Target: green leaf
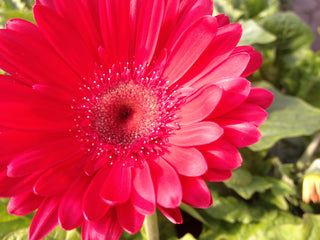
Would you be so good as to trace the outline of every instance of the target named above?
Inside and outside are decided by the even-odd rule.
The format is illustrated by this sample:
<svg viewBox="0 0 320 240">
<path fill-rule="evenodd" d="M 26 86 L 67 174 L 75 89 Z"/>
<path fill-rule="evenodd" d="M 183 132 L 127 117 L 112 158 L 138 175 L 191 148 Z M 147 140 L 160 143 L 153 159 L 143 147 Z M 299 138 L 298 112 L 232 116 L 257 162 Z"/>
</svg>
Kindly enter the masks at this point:
<svg viewBox="0 0 320 240">
<path fill-rule="evenodd" d="M 18 229 L 22 228 L 29 227 L 31 222 L 31 217 L 25 216 L 15 216 L 8 214 L 6 206 L 7 206 L 8 200 L 9 199 L 1 199 L 0 202 L 0 239 L 1 239 L 6 235 Z"/>
<path fill-rule="evenodd" d="M 250 199 L 254 193 L 259 192 L 264 192 L 268 189 L 269 189 L 274 185 L 264 177 L 255 176 L 251 176 L 250 172 L 244 169 L 239 168 L 241 169 L 238 169 L 233 171 L 233 175 L 230 180 L 224 182 L 224 184 L 228 187 L 232 189 L 245 199 Z"/>
<path fill-rule="evenodd" d="M 70 231 L 66 231 L 60 228 L 61 227 L 56 227 L 53 231 L 48 234 L 43 240 L 81 240 L 81 236 L 79 232 L 75 229 Z M 6 235 L 3 240 L 28 240 L 29 228 L 22 228 L 10 233 L 11 234 Z"/>
<path fill-rule="evenodd" d="M 304 219 L 302 224 L 287 224 L 276 227 L 275 230 L 276 235 L 279 240 L 299 239 L 318 240 L 320 235 L 320 215 L 306 214 L 305 213 L 304 218 Z"/>
<path fill-rule="evenodd" d="M 215 0 L 214 5 L 215 3 L 214 14 L 212 15 L 216 15 L 222 13 L 226 14 L 230 19 L 233 22 L 239 19 L 244 13 L 242 10 L 235 8 L 234 4 L 232 2 L 234 1 L 219 0 Z"/>
<path fill-rule="evenodd" d="M 261 221 L 247 224 L 235 223 L 230 223 L 222 221 L 216 221 L 211 222 L 216 226 L 216 229 L 210 229 L 201 234 L 199 240 L 248 240 L 272 240 L 277 239 L 275 235 L 275 231 L 280 225 L 287 224 L 299 224 L 303 221 L 301 219 L 283 211 L 271 211 L 271 213 L 264 215 L 265 216 L 259 220 Z M 303 240 L 306 238 L 288 238 L 288 240 L 295 239 Z"/>
<path fill-rule="evenodd" d="M 277 40 L 276 43 L 277 47 L 280 51 L 284 51 L 288 53 L 292 52 L 298 49 L 303 46 L 310 47 L 313 41 L 314 37 L 311 29 L 295 14 L 291 12 L 277 12 L 275 14 L 262 19 L 261 23 L 264 28 L 271 33 L 277 36 Z"/>
<path fill-rule="evenodd" d="M 211 225 L 212 219 L 217 219 L 226 221 L 230 223 L 234 223 L 239 222 L 247 224 L 252 222 L 257 221 L 267 214 L 271 214 L 273 212 L 260 204 L 252 204 L 248 205 L 245 201 L 229 196 L 231 197 L 221 197 L 214 200 L 214 204 L 212 207 L 205 210 L 199 210 L 200 214 L 204 216 Z"/>
<path fill-rule="evenodd" d="M 279 140 L 285 138 L 306 135 L 311 135 L 315 132 L 320 129 L 320 110 L 312 106 L 298 98 L 282 94 L 271 85 L 265 82 L 262 82 L 256 85 L 256 86 L 268 89 L 274 94 L 274 101 L 267 111 L 269 115 L 267 120 L 260 128 L 262 135 L 261 141 L 249 147 L 251 150 L 258 151 L 267 149 L 274 145 Z"/>
<path fill-rule="evenodd" d="M 288 210 L 289 206 L 287 202 L 285 197 L 283 195 L 275 193 L 273 190 L 269 190 L 271 191 L 267 191 L 263 196 L 264 200 L 269 202 L 273 204 L 279 208 L 279 209 L 284 210 Z"/>
<path fill-rule="evenodd" d="M 270 43 L 276 40 L 276 36 L 270 33 L 264 29 L 253 20 L 251 19 L 249 20 L 244 22 L 240 22 L 242 23 L 243 32 L 242 37 L 239 43 L 241 45 L 264 44 Z"/>
</svg>

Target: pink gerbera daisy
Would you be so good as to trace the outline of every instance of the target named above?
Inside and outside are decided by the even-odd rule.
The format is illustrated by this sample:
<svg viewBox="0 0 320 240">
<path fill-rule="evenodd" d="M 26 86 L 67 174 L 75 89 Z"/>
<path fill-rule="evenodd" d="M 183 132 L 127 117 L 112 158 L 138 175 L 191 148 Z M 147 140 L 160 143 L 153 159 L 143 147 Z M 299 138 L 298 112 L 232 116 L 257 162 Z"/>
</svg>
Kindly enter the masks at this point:
<svg viewBox="0 0 320 240">
<path fill-rule="evenodd" d="M 18 19 L 9 20 L 5 29 L 0 29 L 0 67 L 10 75 L 0 75 L 0 144 L 1 148 L 0 165 L 0 197 L 11 197 L 8 207 L 9 214 L 24 215 L 37 209 L 30 228 L 30 239 L 41 239 L 59 224 L 64 229 L 69 230 L 82 226 L 82 239 L 118 239 L 124 230 L 132 234 L 139 231 L 146 215 L 151 215 L 157 207 L 172 223 L 182 223 L 179 207 L 182 202 L 194 207 L 207 208 L 212 204 L 212 198 L 205 181 L 222 181 L 231 177 L 231 170 L 241 166 L 242 159 L 237 149 L 257 142 L 261 136 L 257 127 L 268 117 L 265 110 L 272 102 L 272 94 L 265 90 L 253 87 L 245 77 L 255 71 L 262 63 L 261 55 L 248 46 L 237 47 L 242 32 L 240 24 L 231 24 L 225 15 L 212 16 L 213 4 L 211 0 L 37 0 L 34 9 L 34 15 L 37 25 Z"/>
</svg>

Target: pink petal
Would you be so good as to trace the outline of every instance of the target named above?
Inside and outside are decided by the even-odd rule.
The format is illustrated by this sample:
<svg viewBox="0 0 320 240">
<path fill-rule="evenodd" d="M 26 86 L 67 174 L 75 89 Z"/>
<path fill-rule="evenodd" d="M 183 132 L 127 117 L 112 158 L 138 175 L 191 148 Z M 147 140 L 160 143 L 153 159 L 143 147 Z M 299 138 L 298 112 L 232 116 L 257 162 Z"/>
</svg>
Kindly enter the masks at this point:
<svg viewBox="0 0 320 240">
<path fill-rule="evenodd" d="M 237 53 L 239 54 L 232 55 L 226 59 L 226 60 L 210 71 L 207 75 L 203 77 L 202 82 L 202 84 L 205 84 L 205 78 L 208 82 L 212 82 L 218 79 L 225 78 L 237 77 L 239 76 L 240 77 L 243 72 L 246 68 L 249 62 L 250 58 L 249 54 L 245 53 Z"/>
<path fill-rule="evenodd" d="M 226 139 L 236 147 L 239 148 L 245 147 L 253 144 L 259 141 L 261 137 L 261 133 L 260 132 L 256 126 L 250 123 L 240 121 L 236 120 L 222 119 L 221 120 L 217 120 L 217 123 L 224 128 L 224 133 L 223 138 Z"/>
<path fill-rule="evenodd" d="M 82 76 L 86 76 L 92 71 L 94 66 L 94 62 L 93 57 L 86 46 L 78 32 L 53 10 L 44 6 L 36 5 L 34 8 L 34 15 L 35 19 L 41 30 L 48 39 L 57 52 L 64 58 L 72 68 Z"/>
<path fill-rule="evenodd" d="M 57 213 L 58 205 L 60 201 L 60 199 L 56 198 L 48 198 L 47 200 L 43 201 L 33 218 L 30 228 L 29 233 L 29 239 L 32 240 L 36 240 L 44 238 L 44 237 L 58 225 L 58 220 Z"/>
<path fill-rule="evenodd" d="M 199 151 L 195 148 L 185 148 L 173 146 L 172 146 L 168 148 L 169 152 L 164 155 L 163 154 L 163 158 L 171 164 L 176 169 L 179 174 L 186 176 L 200 176 L 206 172 L 207 170 L 207 164 L 205 159 L 201 153 L 200 151 Z"/>
<path fill-rule="evenodd" d="M 52 141 L 52 142 L 40 145 L 24 152 L 15 157 L 8 165 L 8 176 L 15 177 L 20 177 L 41 170 L 49 168 L 59 163 L 71 158 L 75 151 L 77 153 L 78 144 L 73 145 L 71 139 L 68 138 L 57 141 Z M 69 146 L 67 148 L 63 146 Z"/>
<path fill-rule="evenodd" d="M 248 76 L 257 70 L 262 64 L 263 60 L 262 56 L 259 52 L 255 51 L 254 50 L 251 46 L 238 46 L 234 51 L 234 53 L 243 52 L 245 52 L 249 54 L 250 56 L 250 61 L 246 68 L 243 72 L 241 76 L 246 77 Z"/>
<path fill-rule="evenodd" d="M 6 24 L 6 28 L 10 30 L 25 34 L 31 34 L 34 36 L 36 36 L 41 39 L 45 38 L 43 36 L 36 25 L 26 20 L 22 19 L 14 18 L 16 19 L 9 19 Z"/>
<path fill-rule="evenodd" d="M 133 48 L 134 42 L 131 35 L 133 31 L 134 20 L 131 18 L 130 11 L 132 6 L 129 0 L 120 0 L 116 1 L 109 0 L 105 1 L 99 1 L 100 19 L 101 29 L 105 47 L 106 51 L 110 52 L 109 57 L 115 62 L 120 62 L 125 63 L 131 60 L 131 55 L 129 58 L 130 50 Z M 135 18 L 136 16 L 132 17 Z"/>
<path fill-rule="evenodd" d="M 193 207 L 202 208 L 207 208 L 211 206 L 213 202 L 211 194 L 204 180 L 200 178 L 194 178 L 180 176 L 183 192 L 183 202 Z"/>
<path fill-rule="evenodd" d="M 229 78 L 220 80 L 215 82 L 216 85 L 222 87 L 224 90 L 223 94 L 218 106 L 215 109 L 213 113 L 208 117 L 213 118 L 214 118 L 222 115 L 236 108 L 242 103 L 245 101 L 249 93 L 251 88 L 251 84 L 247 79 L 238 77 L 240 78 Z"/>
<path fill-rule="evenodd" d="M 155 192 L 149 167 L 147 163 L 144 163 L 141 167 L 137 167 L 133 169 L 133 184 L 131 200 L 133 205 L 137 211 L 144 215 L 151 215 L 155 210 Z"/>
<path fill-rule="evenodd" d="M 54 1 L 50 0 L 35 0 L 35 2 L 37 5 L 41 5 L 46 6 L 50 8 L 55 9 L 55 6 Z"/>
<path fill-rule="evenodd" d="M 34 185 L 33 192 L 40 196 L 44 196 L 47 197 L 56 195 L 65 191 L 79 174 L 78 170 L 75 166 L 74 160 L 76 161 L 81 158 L 75 157 L 68 160 L 64 163 L 59 164 L 56 166 L 48 169 L 47 171 L 43 172 Z"/>
<path fill-rule="evenodd" d="M 138 232 L 141 228 L 142 227 L 145 216 L 136 211 L 131 202 L 132 201 L 129 201 L 125 203 L 118 206 L 117 206 L 116 210 L 119 223 L 122 228 L 126 231 L 131 234 L 134 234 Z"/>
<path fill-rule="evenodd" d="M 74 180 L 73 184 L 69 188 L 67 192 L 62 197 L 58 211 L 58 217 L 59 223 L 62 228 L 66 230 L 71 230 L 78 227 L 82 224 L 83 220 L 82 205 L 82 201 L 83 195 L 89 184 L 91 179 L 86 176 L 82 175 L 78 179 Z"/>
<path fill-rule="evenodd" d="M 216 15 L 215 18 L 217 19 L 219 27 L 226 26 L 224 25 L 230 24 L 230 22 L 229 17 L 224 14 L 218 14 L 220 15 Z"/>
<path fill-rule="evenodd" d="M 97 48 L 102 45 L 102 40 L 100 32 L 98 27 L 95 23 L 91 14 L 90 13 L 89 8 L 84 6 L 83 1 L 75 0 L 67 0 L 69 1 L 61 0 L 55 0 L 56 11 L 62 16 L 64 17 L 65 21 L 71 23 L 73 27 L 81 36 L 84 41 L 86 46 L 89 48 L 91 53 L 96 53 Z"/>
<path fill-rule="evenodd" d="M 163 49 L 165 48 L 164 46 L 168 40 L 168 38 L 171 32 L 175 32 L 172 30 L 176 27 L 176 23 L 179 15 L 179 10 L 180 0 L 167 0 L 165 4 L 164 16 L 163 19 L 158 39 L 157 48 L 155 55 L 158 56 Z"/>
<path fill-rule="evenodd" d="M 246 100 L 247 103 L 257 104 L 259 106 L 265 109 L 269 107 L 272 103 L 274 98 L 273 94 L 269 91 L 265 89 L 254 87 L 252 87 L 247 99 Z"/>
<path fill-rule="evenodd" d="M 0 172 L 0 197 L 6 198 L 22 194 L 27 192 L 31 192 L 35 182 L 39 176 L 39 174 L 33 174 L 26 177 L 15 178 L 11 178 L 7 177 L 6 168 L 4 171 Z"/>
<path fill-rule="evenodd" d="M 100 219 L 106 214 L 110 207 L 111 206 L 104 201 L 103 201 L 100 195 L 101 188 L 108 176 L 110 171 L 110 168 L 111 167 L 107 166 L 98 171 L 98 172 L 93 179 L 87 189 L 87 190 L 84 195 L 83 200 L 82 206 L 84 215 L 87 220 L 90 221 L 96 221 Z"/>
<path fill-rule="evenodd" d="M 230 119 L 239 120 L 250 123 L 256 126 L 260 126 L 267 118 L 267 113 L 264 109 L 259 106 L 255 104 L 245 103 L 244 103 L 240 105 L 240 106 L 224 115 L 223 116 L 222 118 L 226 119 Z"/>
<path fill-rule="evenodd" d="M 228 58 L 238 43 L 241 37 L 242 31 L 240 24 L 234 23 L 236 24 L 230 24 L 220 28 L 219 27 L 216 35 L 210 44 L 190 70 L 187 72 L 179 82 L 179 84 L 185 84 L 185 86 L 191 86 L 197 89 L 212 81 L 209 72 L 216 68 L 220 64 Z"/>
<path fill-rule="evenodd" d="M 211 144 L 203 146 L 200 150 L 205 158 L 207 162 L 209 168 L 219 169 L 226 170 L 234 169 L 240 167 L 242 162 L 242 158 L 241 155 L 235 146 L 226 141 L 222 139 L 219 139 L 219 140 Z"/>
<path fill-rule="evenodd" d="M 157 206 L 158 208 L 166 218 L 174 224 L 182 224 L 183 222 L 182 216 L 179 208 L 165 208 L 161 206 Z"/>
<path fill-rule="evenodd" d="M 155 188 L 157 201 L 158 204 L 164 207 L 170 208 L 174 208 L 178 207 L 181 203 L 182 197 L 182 193 L 181 184 L 178 176 L 175 170 L 163 159 L 159 159 L 158 161 L 150 161 L 149 164 Z"/>
<path fill-rule="evenodd" d="M 208 169 L 208 170 L 204 176 L 203 177 L 205 181 L 215 182 L 219 182 L 228 180 L 232 175 L 232 171 L 230 170 L 212 169 Z"/>
<path fill-rule="evenodd" d="M 48 137 L 53 137 L 52 135 L 48 134 L 42 134 L 35 132 L 24 132 L 20 131 L 10 130 L 11 131 L 1 132 L 0 135 L 0 143 L 1 155 L 10 155 L 14 154 L 16 155 L 23 151 L 25 151 L 25 149 L 29 149 L 34 146 L 38 144 L 40 144 L 48 140 Z"/>
<path fill-rule="evenodd" d="M 187 99 L 185 104 L 181 106 L 181 110 L 177 113 L 177 118 L 181 118 L 180 124 L 188 124 L 200 121 L 206 118 L 210 114 L 212 113 L 214 109 L 218 104 L 221 98 L 223 90 L 215 85 L 210 85 L 212 86 L 207 86 L 200 89 L 193 94 L 189 97 Z"/>
<path fill-rule="evenodd" d="M 68 113 L 59 109 L 55 105 L 52 109 L 47 105 L 33 105 L 22 103 L 4 102 L 0 102 L 0 110 L 1 116 L 0 121 L 0 125 L 10 128 L 23 130 L 42 131 L 67 131 L 73 127 L 74 127 L 74 123 L 66 116 Z"/>
<path fill-rule="evenodd" d="M 220 137 L 223 133 L 223 129 L 217 124 L 213 122 L 199 122 L 197 123 L 190 124 L 188 125 L 182 126 L 180 130 L 175 131 L 175 135 L 173 135 L 169 138 L 169 142 L 175 145 L 180 146 L 186 147 L 189 146 L 194 146 L 207 144 L 215 141 L 220 138 Z"/>
<path fill-rule="evenodd" d="M 4 75 L 0 75 L 0 100 L 3 102 L 14 102 L 18 103 L 22 102 L 27 104 L 34 105 L 42 101 L 43 105 L 47 105 L 45 104 L 57 105 L 54 103 L 45 96 L 42 96 L 35 91 L 30 87 L 23 84 L 17 82 L 16 79 L 11 76 Z"/>
<path fill-rule="evenodd" d="M 98 221 L 85 221 L 82 227 L 82 239 L 85 240 L 119 240 L 121 235 L 122 235 L 123 230 L 118 222 L 116 214 L 115 209 L 110 209 L 106 215 L 101 219 Z"/>
<path fill-rule="evenodd" d="M 188 30 L 183 34 L 176 44 L 174 48 L 169 55 L 167 63 L 164 70 L 163 76 L 168 78 L 169 85 L 172 85 L 182 77 L 188 70 L 197 60 L 202 53 L 208 46 L 212 40 L 215 36 L 215 29 L 217 28 L 216 21 L 211 16 L 201 17 L 197 22 L 190 26 Z"/>
<path fill-rule="evenodd" d="M 7 72 L 15 76 L 19 79 L 23 78 L 24 81 L 28 81 L 28 86 L 32 83 L 53 83 L 67 89 L 73 93 L 79 91 L 79 83 L 80 79 L 71 70 L 52 49 L 52 48 L 38 28 L 25 24 L 22 25 L 27 29 L 21 31 L 22 27 L 19 28 L 19 32 L 5 29 L 0 29 L 0 39 L 1 57 L 3 57 L 5 61 L 3 66 L 10 65 Z M 59 72 L 55 70 L 59 68 Z"/>
<path fill-rule="evenodd" d="M 146 63 L 150 63 L 156 47 L 158 36 L 160 32 L 160 29 L 163 17 L 164 9 L 164 0 L 159 0 L 157 1 L 142 1 L 140 12 L 139 16 L 137 20 L 137 28 L 136 43 L 135 54 L 136 62 L 143 65 Z"/>
<path fill-rule="evenodd" d="M 112 168 L 102 187 L 100 194 L 100 195 L 103 199 L 103 200 L 109 204 L 117 204 L 126 202 L 129 198 L 131 193 L 131 188 L 132 184 L 131 181 L 132 177 L 131 168 L 126 166 L 124 166 L 119 162 L 117 162 Z"/>
<path fill-rule="evenodd" d="M 14 215 L 21 216 L 26 215 L 32 212 L 38 208 L 43 200 L 43 198 L 36 195 L 30 192 L 28 192 L 12 197 L 10 200 L 7 206 L 8 213 Z"/>
<path fill-rule="evenodd" d="M 44 84 L 34 84 L 32 87 L 34 90 L 47 98 L 47 97 L 55 101 L 59 101 L 59 103 L 64 104 L 70 104 L 73 96 L 69 94 L 69 93 L 58 87 Z"/>
<path fill-rule="evenodd" d="M 165 46 L 165 48 L 171 49 L 176 45 L 178 41 L 181 37 L 183 33 L 187 31 L 190 26 L 192 25 L 202 17 L 208 15 L 212 15 L 213 9 L 213 4 L 212 0 L 192 0 L 190 1 L 180 1 L 180 12 L 178 16 L 177 23 L 172 25 L 172 34 L 168 41 L 168 42 Z"/>
</svg>

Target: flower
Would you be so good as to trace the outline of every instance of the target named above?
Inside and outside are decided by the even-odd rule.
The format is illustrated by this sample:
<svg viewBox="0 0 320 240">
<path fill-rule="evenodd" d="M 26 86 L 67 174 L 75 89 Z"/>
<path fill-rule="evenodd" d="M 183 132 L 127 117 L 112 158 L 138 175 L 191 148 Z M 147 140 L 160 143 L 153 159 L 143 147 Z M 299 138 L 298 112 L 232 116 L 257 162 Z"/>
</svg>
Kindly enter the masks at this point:
<svg viewBox="0 0 320 240">
<path fill-rule="evenodd" d="M 320 159 L 315 159 L 307 170 L 303 180 L 302 197 L 303 201 L 308 204 L 310 200 L 314 203 L 320 203 Z"/>
<path fill-rule="evenodd" d="M 30 239 L 41 239 L 59 224 L 64 229 L 69 230 L 82 226 L 82 239 L 118 239 L 124 230 L 132 234 L 139 231 L 146 215 L 152 215 L 156 207 L 173 223 L 182 223 L 179 207 L 182 202 L 194 207 L 207 208 L 212 204 L 212 198 L 205 181 L 222 181 L 230 178 L 232 170 L 240 166 L 242 159 L 237 149 L 257 142 L 261 136 L 257 127 L 263 123 L 267 116 L 265 109 L 272 103 L 272 94 L 263 89 L 252 87 L 246 77 L 256 70 L 262 63 L 261 55 L 249 46 L 237 46 L 242 32 L 240 24 L 230 24 L 225 14 L 212 17 L 213 3 L 209 0 L 37 0 L 34 9 L 34 15 L 37 25 L 20 19 L 11 19 L 0 33 L 0 67 L 10 75 L 1 75 L 0 88 L 1 136 L 0 197 L 11 197 L 8 207 L 9 214 L 24 215 L 36 211 L 30 229 Z"/>
</svg>

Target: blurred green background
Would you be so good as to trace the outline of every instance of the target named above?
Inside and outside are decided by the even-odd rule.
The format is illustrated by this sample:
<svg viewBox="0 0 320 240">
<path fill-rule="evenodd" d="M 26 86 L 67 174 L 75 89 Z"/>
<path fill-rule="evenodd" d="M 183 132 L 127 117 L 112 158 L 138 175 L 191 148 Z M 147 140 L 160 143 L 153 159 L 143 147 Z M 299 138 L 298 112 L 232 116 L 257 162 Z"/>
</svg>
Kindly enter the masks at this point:
<svg viewBox="0 0 320 240">
<path fill-rule="evenodd" d="M 268 109 L 269 117 L 265 124 L 260 128 L 263 136 L 260 142 L 248 148 L 240 149 L 244 160 L 242 167 L 234 171 L 232 178 L 224 183 L 208 183 L 214 197 L 214 205 L 206 210 L 195 209 L 182 204 L 185 224 L 176 227 L 160 216 L 161 239 L 206 240 L 274 240 L 320 240 L 320 204 L 311 202 L 305 204 L 302 200 L 302 186 L 307 170 L 313 161 L 320 157 L 319 145 L 320 137 L 320 36 L 320 0 L 215 0 L 215 14 L 224 13 L 229 16 L 232 22 L 240 22 L 243 26 L 243 36 L 239 45 L 252 45 L 263 54 L 264 62 L 262 67 L 249 78 L 253 84 L 271 90 L 275 96 L 274 104 Z M 32 216 L 18 217 L 8 215 L 6 211 L 7 199 L 1 199 L 0 204 L 0 237 L 9 240 L 27 239 L 28 229 Z M 23 18 L 33 22 L 32 10 L 33 0 L 0 0 L 0 26 L 4 27 L 7 20 L 11 18 Z M 45 239 L 80 239 L 79 229 L 67 232 L 57 228 Z M 121 239 L 145 239 L 143 232 L 132 236 L 125 233 Z"/>
</svg>

